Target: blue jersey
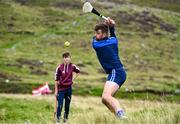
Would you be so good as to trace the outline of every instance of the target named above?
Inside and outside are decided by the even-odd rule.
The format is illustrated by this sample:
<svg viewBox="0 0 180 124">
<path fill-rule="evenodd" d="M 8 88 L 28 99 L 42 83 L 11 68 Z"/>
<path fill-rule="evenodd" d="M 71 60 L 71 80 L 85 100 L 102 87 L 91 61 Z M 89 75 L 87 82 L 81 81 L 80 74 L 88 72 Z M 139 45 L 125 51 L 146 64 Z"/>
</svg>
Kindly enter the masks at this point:
<svg viewBox="0 0 180 124">
<path fill-rule="evenodd" d="M 95 37 L 93 38 L 92 45 L 96 52 L 96 54 L 101 65 L 107 74 L 111 73 L 113 68 L 114 69 L 122 68 L 123 66 L 120 60 L 118 53 L 118 41 L 114 32 L 114 28 L 110 28 L 110 36 L 112 36 L 108 38 L 108 37 L 102 40 L 98 41 L 97 41 Z"/>
</svg>

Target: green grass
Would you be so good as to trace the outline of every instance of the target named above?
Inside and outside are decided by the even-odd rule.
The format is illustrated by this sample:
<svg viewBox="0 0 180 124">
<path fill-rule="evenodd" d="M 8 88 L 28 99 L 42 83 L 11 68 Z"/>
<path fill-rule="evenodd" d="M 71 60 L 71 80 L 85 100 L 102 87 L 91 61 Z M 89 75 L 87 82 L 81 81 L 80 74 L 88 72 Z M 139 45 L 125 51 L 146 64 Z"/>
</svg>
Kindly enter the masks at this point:
<svg viewBox="0 0 180 124">
<path fill-rule="evenodd" d="M 119 120 L 115 118 L 113 114 L 101 103 L 101 99 L 97 97 L 86 97 L 72 96 L 72 102 L 70 111 L 69 122 L 71 124 L 107 124 L 112 123 L 117 124 L 121 123 L 126 124 L 130 124 L 135 123 L 142 124 L 146 123 L 147 124 L 170 124 L 168 123 L 178 124 L 180 121 L 180 114 L 179 112 L 180 108 L 179 104 L 169 103 L 165 101 L 159 102 L 156 101 L 152 102 L 145 100 L 120 100 L 121 105 L 126 111 L 129 120 Z M 0 97 L 1 101 L 0 102 L 0 123 L 9 123 L 7 124 L 16 123 L 24 123 L 26 122 L 34 124 L 36 123 L 43 124 L 53 124 L 53 102 L 54 96 L 40 96 L 34 97 L 36 96 L 22 95 L 9 95 L 1 94 Z"/>
<path fill-rule="evenodd" d="M 1 96 L 0 109 L 0 117 L 1 123 L 24 123 L 29 121 L 29 120 L 34 123 L 38 123 L 40 120 L 40 123 L 48 123 L 45 121 L 49 120 L 49 117 L 51 117 L 51 113 L 50 111 L 54 110 L 53 109 L 52 105 L 49 103 L 43 100 L 34 101 L 33 99 L 23 98 L 25 99 L 7 98 L 2 98 Z"/>
<path fill-rule="evenodd" d="M 119 4 L 119 1 L 115 0 L 104 3 L 96 2 L 92 4 L 106 16 L 111 16 L 116 22 L 116 33 L 120 42 L 119 47 L 119 54 L 127 72 L 127 79 L 121 89 L 117 92 L 116 97 L 119 98 L 121 105 L 126 111 L 129 118 L 127 121 L 119 121 L 102 105 L 100 97 L 102 93 L 104 84 L 106 80 L 106 75 L 102 73 L 102 69 L 98 61 L 94 51 L 91 47 L 91 40 L 94 34 L 93 29 L 98 19 L 94 14 L 82 14 L 82 1 L 77 0 L 73 2 L 70 0 L 0 0 L 0 93 L 8 93 L 31 94 L 32 89 L 37 87 L 46 82 L 49 82 L 50 88 L 54 90 L 54 72 L 58 64 L 62 62 L 61 55 L 64 51 L 70 51 L 73 63 L 78 64 L 82 72 L 75 82 L 73 88 L 73 97 L 69 123 L 76 124 L 130 124 L 134 123 L 141 124 L 176 124 L 180 123 L 180 105 L 179 107 L 180 96 L 177 92 L 180 88 L 179 82 L 180 64 L 180 15 L 179 2 L 176 0 L 172 3 L 155 0 L 148 1 L 142 0 L 128 0 L 126 4 Z M 10 95 L 0 94 L 0 123 L 22 123 L 29 122 L 33 124 L 39 123 L 45 124 L 49 124 L 53 123 L 53 96 L 33 97 L 29 95 Z M 111 7 L 106 7 L 103 5 L 110 6 L 109 2 L 116 2 L 115 6 Z M 70 47 L 64 47 L 65 40 L 71 43 Z M 143 28 L 149 25 L 154 26 L 153 30 Z M 162 28 L 162 25 L 168 25 L 169 27 Z M 38 71 L 44 72 L 45 74 L 38 73 Z M 170 32 L 167 28 L 171 28 Z M 150 13 L 145 15 L 148 11 Z"/>
<path fill-rule="evenodd" d="M 94 36 L 93 28 L 99 18 L 92 14 L 82 14 L 81 5 L 82 7 L 82 2 L 72 3 L 68 1 L 45 0 L 44 2 L 36 0 L 32 1 L 28 0 L 23 5 L 19 4 L 24 0 L 1 0 L 0 9 L 0 74 L 6 77 L 0 77 L 0 92 L 15 92 L 14 88 L 9 85 L 18 86 L 22 89 L 17 92 L 20 93 L 31 93 L 32 87 L 37 86 L 47 81 L 53 86 L 54 72 L 57 65 L 62 62 L 61 55 L 64 51 L 70 51 L 72 55 L 72 61 L 76 64 L 81 65 L 80 68 L 84 73 L 81 74 L 76 81 L 78 85 L 75 85 L 75 93 L 81 95 L 85 94 L 99 96 L 101 95 L 102 90 L 106 77 L 106 75 L 99 71 L 101 67 L 97 59 L 94 51 L 91 47 L 91 41 L 93 34 Z M 147 6 L 151 7 L 152 2 L 147 2 L 148 6 L 144 3 L 144 7 L 137 6 L 136 4 L 141 4 L 137 1 L 134 1 L 135 6 L 131 6 L 129 3 L 120 5 L 122 6 L 120 8 L 118 3 L 116 8 L 105 8 L 103 5 L 94 3 L 94 6 L 98 5 L 106 16 L 111 15 L 117 23 L 116 28 L 118 38 L 120 42 L 119 49 L 120 56 L 128 75 L 126 83 L 123 85 L 123 89 L 128 89 L 132 91 L 145 91 L 134 96 L 131 94 L 121 93 L 125 94 L 126 98 L 140 98 L 144 99 L 148 89 L 162 93 L 166 92 L 170 93 L 176 101 L 178 101 L 179 95 L 174 92 L 180 88 L 179 84 L 180 62 L 180 53 L 179 49 L 180 43 L 180 36 L 179 32 L 180 18 L 178 11 L 174 13 L 170 11 L 164 11 L 160 9 L 148 9 L 150 14 L 146 17 L 160 22 L 157 23 L 151 22 L 155 27 L 153 31 L 143 31 L 140 26 L 144 26 L 148 24 L 142 25 L 138 20 L 143 12 L 147 10 Z M 162 29 L 160 23 L 168 24 L 176 28 L 175 32 L 170 32 Z M 123 24 L 123 19 L 127 19 L 119 13 L 124 13 L 125 15 L 134 18 L 127 24 Z M 70 41 L 70 47 L 64 47 L 63 45 L 65 41 Z M 159 95 L 150 94 L 154 99 L 158 99 Z M 32 65 L 40 62 L 44 63 L 40 66 Z M 47 74 L 43 74 L 34 73 L 39 70 Z M 29 88 L 26 92 L 23 88 L 23 84 Z M 5 83 L 6 78 L 10 80 L 9 84 Z M 30 63 L 24 63 L 18 60 L 28 61 Z M 174 7 L 175 4 L 170 4 L 168 5 Z M 167 10 L 171 10 L 170 6 Z M 79 90 L 78 87 L 82 87 Z"/>
<path fill-rule="evenodd" d="M 168 10 L 176 12 L 180 12 L 180 6 L 179 8 L 180 1 L 176 0 L 153 0 L 149 1 L 145 0 L 129 0 L 131 3 L 136 4 L 142 6 L 147 6 L 151 7 L 158 8 L 166 10 Z"/>
</svg>

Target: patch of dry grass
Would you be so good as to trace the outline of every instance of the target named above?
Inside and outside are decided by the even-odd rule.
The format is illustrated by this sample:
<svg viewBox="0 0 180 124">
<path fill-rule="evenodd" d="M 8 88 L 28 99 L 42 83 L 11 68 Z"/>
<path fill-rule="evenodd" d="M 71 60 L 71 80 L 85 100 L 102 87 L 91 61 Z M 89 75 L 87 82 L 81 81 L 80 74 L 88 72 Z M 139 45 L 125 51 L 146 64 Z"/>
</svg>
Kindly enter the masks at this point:
<svg viewBox="0 0 180 124">
<path fill-rule="evenodd" d="M 71 112 L 70 110 L 69 124 L 119 124 L 123 123 L 124 124 L 130 124 L 134 123 L 141 124 L 172 124 L 178 124 L 180 121 L 180 104 L 176 103 L 171 103 L 163 101 L 164 102 L 154 101 L 132 100 L 119 99 L 119 101 L 126 112 L 128 117 L 128 120 L 118 120 L 101 102 L 101 98 L 97 97 L 91 97 L 74 96 L 72 97 Z M 33 101 L 32 104 L 35 102 L 40 101 L 45 101 L 51 105 L 53 106 L 54 95 L 40 96 L 24 95 L 4 94 L 0 94 L 0 97 L 14 99 L 28 99 Z M 45 122 L 49 123 L 53 123 L 52 118 L 53 117 L 47 117 Z M 29 122 L 31 123 L 35 123 L 30 119 Z M 53 110 L 48 112 L 50 113 L 54 111 Z"/>
</svg>

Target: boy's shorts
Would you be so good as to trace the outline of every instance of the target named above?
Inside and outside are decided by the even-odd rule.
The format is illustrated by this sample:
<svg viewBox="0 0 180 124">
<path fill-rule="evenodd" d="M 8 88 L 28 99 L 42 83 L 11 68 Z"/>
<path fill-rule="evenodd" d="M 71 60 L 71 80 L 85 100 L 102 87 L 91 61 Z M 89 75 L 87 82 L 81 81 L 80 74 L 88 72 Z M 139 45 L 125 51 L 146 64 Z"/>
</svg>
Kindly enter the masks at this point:
<svg viewBox="0 0 180 124">
<path fill-rule="evenodd" d="M 114 69 L 113 68 L 111 72 L 108 76 L 107 81 L 115 82 L 115 83 L 119 85 L 119 87 L 125 82 L 126 78 L 126 73 L 123 67 L 122 68 Z"/>
</svg>

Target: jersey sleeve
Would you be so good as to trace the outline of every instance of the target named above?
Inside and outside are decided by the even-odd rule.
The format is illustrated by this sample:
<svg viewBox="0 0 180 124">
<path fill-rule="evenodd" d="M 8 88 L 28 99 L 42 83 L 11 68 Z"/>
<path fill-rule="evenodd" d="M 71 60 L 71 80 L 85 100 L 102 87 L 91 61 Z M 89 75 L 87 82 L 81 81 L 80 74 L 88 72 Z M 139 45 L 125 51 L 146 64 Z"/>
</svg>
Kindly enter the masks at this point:
<svg viewBox="0 0 180 124">
<path fill-rule="evenodd" d="M 59 81 L 60 79 L 61 74 L 60 67 L 59 65 L 56 69 L 55 74 L 55 81 Z"/>
<path fill-rule="evenodd" d="M 110 35 L 110 37 L 116 37 L 115 31 L 115 27 L 113 26 L 114 27 L 109 27 Z"/>
<path fill-rule="evenodd" d="M 73 63 L 73 72 L 78 73 L 80 73 L 80 69 L 75 65 Z"/>
</svg>

